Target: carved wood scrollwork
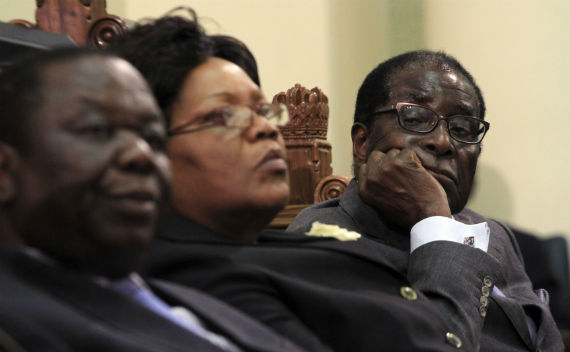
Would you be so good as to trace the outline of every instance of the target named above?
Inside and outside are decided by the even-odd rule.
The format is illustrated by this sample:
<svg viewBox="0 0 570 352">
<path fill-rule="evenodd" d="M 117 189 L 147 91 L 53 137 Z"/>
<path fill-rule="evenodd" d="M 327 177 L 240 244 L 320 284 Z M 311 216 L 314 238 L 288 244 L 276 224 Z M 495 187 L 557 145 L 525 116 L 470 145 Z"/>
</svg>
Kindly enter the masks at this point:
<svg viewBox="0 0 570 352">
<path fill-rule="evenodd" d="M 287 106 L 290 116 L 290 125 L 280 128 L 285 140 L 316 139 L 326 140 L 328 124 L 329 109 L 328 104 L 328 98 L 319 88 L 315 87 L 310 90 L 296 83 L 293 88 L 288 89 L 286 93 L 282 92 L 274 96 L 273 102 L 283 103 Z"/>
<path fill-rule="evenodd" d="M 119 16 L 108 15 L 100 18 L 92 24 L 89 33 L 89 44 L 98 47 L 105 47 L 117 36 L 124 34 L 128 29 L 128 22 Z"/>
<path fill-rule="evenodd" d="M 321 180 L 315 188 L 314 195 L 314 202 L 317 203 L 327 200 L 335 198 L 340 197 L 347 187 L 350 181 L 348 177 L 340 175 L 330 175 Z"/>
<path fill-rule="evenodd" d="M 20 25 L 29 28 L 35 28 L 50 32 L 58 33 L 68 35 L 77 45 L 87 45 L 99 47 L 105 47 L 115 36 L 123 34 L 128 29 L 130 22 L 118 16 L 110 15 L 106 13 L 106 0 L 36 0 L 36 24 L 20 19 L 10 21 L 10 23 Z"/>
<path fill-rule="evenodd" d="M 9 21 L 9 23 L 32 29 L 36 27 L 35 24 L 32 23 L 26 20 L 18 19 L 13 20 Z"/>
</svg>

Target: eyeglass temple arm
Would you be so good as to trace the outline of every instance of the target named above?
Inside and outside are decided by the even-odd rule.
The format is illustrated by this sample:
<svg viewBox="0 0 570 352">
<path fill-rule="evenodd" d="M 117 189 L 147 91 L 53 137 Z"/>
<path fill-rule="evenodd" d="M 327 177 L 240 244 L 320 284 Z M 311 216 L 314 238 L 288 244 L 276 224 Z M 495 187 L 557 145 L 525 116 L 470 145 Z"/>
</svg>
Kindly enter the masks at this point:
<svg viewBox="0 0 570 352">
<path fill-rule="evenodd" d="M 196 123 L 196 120 L 192 120 L 172 128 L 167 131 L 168 134 L 175 134 L 183 130 L 183 129 Z"/>
<path fill-rule="evenodd" d="M 396 105 L 389 105 L 391 106 L 384 107 L 376 110 L 371 113 L 371 115 L 381 114 L 382 113 L 392 111 L 397 109 Z"/>
<path fill-rule="evenodd" d="M 181 134 L 191 133 L 210 128 L 216 125 L 214 124 L 205 124 L 197 127 L 193 129 L 186 130 L 185 128 L 194 124 L 195 120 L 190 122 L 186 123 L 167 131 L 167 135 L 169 136 L 173 136 Z"/>
</svg>

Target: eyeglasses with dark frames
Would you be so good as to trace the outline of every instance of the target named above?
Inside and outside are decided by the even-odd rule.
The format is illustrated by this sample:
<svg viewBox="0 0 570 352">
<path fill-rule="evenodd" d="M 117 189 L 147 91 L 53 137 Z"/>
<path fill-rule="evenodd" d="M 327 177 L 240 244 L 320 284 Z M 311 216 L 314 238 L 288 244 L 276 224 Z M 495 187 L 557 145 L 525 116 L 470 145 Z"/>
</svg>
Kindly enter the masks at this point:
<svg viewBox="0 0 570 352">
<path fill-rule="evenodd" d="M 477 144 L 481 142 L 490 127 L 489 123 L 476 117 L 471 116 L 455 115 L 446 117 L 438 115 L 437 113 L 429 108 L 417 104 L 400 102 L 398 104 L 377 109 L 368 116 L 378 115 L 387 112 L 396 111 L 399 125 L 405 130 L 416 133 L 427 134 L 432 132 L 438 126 L 441 121 L 445 121 L 449 135 L 453 139 L 459 142 L 470 144 Z"/>
<path fill-rule="evenodd" d="M 201 118 L 193 120 L 168 130 L 168 136 L 173 136 L 183 134 L 192 133 L 211 128 L 218 127 L 224 127 L 228 129 L 246 129 L 252 126 L 254 114 L 266 118 L 272 126 L 279 127 L 286 125 L 289 121 L 289 116 L 287 108 L 284 104 L 279 104 L 263 103 L 253 107 L 248 105 L 228 105 L 214 110 Z"/>
</svg>

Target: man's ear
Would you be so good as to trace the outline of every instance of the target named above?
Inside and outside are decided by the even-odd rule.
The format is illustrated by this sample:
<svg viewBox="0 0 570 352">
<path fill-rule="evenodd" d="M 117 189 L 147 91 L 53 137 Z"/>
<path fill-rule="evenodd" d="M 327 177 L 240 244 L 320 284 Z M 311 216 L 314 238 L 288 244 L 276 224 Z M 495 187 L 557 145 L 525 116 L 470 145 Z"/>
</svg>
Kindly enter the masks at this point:
<svg viewBox="0 0 570 352">
<path fill-rule="evenodd" d="M 366 126 L 360 122 L 353 124 L 351 132 L 353 147 L 353 163 L 357 170 L 366 160 L 366 148 L 368 137 L 368 130 Z"/>
<path fill-rule="evenodd" d="M 19 155 L 15 149 L 11 146 L 0 141 L 0 204 L 4 204 L 12 200 L 16 193 L 16 186 L 15 177 L 19 162 Z"/>
</svg>

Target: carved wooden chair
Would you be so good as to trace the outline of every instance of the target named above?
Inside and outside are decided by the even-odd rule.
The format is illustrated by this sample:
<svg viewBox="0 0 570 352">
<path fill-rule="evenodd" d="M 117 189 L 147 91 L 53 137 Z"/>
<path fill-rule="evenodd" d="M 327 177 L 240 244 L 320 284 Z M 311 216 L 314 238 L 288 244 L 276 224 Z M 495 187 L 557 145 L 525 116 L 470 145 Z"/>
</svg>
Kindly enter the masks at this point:
<svg viewBox="0 0 570 352">
<path fill-rule="evenodd" d="M 286 143 L 290 172 L 291 194 L 289 204 L 274 220 L 270 226 L 274 228 L 285 228 L 302 209 L 314 203 L 340 196 L 349 182 L 348 177 L 332 175 L 331 160 L 331 145 L 326 139 L 327 134 L 329 110 L 327 96 L 318 88 L 308 89 L 297 83 L 295 86 L 274 96 L 273 101 L 285 104 L 290 112 L 291 124 L 281 129 Z M 106 0 L 36 0 L 36 24 L 23 20 L 14 20 L 10 22 L 29 28 L 68 35 L 77 44 L 104 48 L 114 37 L 123 34 L 133 22 L 106 13 Z"/>
<path fill-rule="evenodd" d="M 349 181 L 348 177 L 336 175 L 332 175 L 331 160 L 332 162 L 331 144 L 326 140 L 328 125 L 329 108 L 327 96 L 318 88 L 308 89 L 298 84 L 284 92 L 278 93 L 273 98 L 273 102 L 285 104 L 288 109 L 291 121 L 289 125 L 281 128 L 286 144 L 290 178 L 291 195 L 288 206 L 277 215 L 269 226 L 275 228 L 285 228 L 302 209 L 315 203 L 340 196 L 347 186 Z"/>
</svg>

